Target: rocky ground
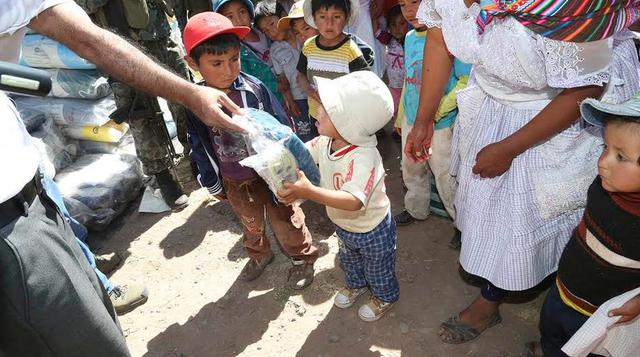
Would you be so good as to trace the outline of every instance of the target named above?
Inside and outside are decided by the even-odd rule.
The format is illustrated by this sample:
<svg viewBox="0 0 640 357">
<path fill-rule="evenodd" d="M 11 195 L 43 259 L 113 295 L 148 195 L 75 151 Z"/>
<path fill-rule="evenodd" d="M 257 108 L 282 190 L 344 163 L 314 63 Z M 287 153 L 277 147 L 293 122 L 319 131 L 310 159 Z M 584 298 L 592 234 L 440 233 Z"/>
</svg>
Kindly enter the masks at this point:
<svg viewBox="0 0 640 357">
<path fill-rule="evenodd" d="M 160 214 L 138 214 L 134 207 L 106 233 L 95 234 L 92 243 L 99 253 L 119 252 L 126 257 L 125 264 L 110 278 L 117 283 L 143 282 L 150 291 L 149 302 L 119 319 L 134 356 L 368 356 L 524 356 L 523 343 L 538 337 L 537 324 L 544 289 L 514 298 L 502 307 L 503 323 L 489 330 L 476 340 L 462 345 L 448 345 L 440 342 L 437 333 L 439 323 L 464 308 L 480 289 L 461 277 L 458 266 L 458 253 L 446 247 L 453 230 L 449 220 L 435 217 L 398 230 L 397 271 L 401 286 L 401 299 L 387 316 L 375 323 L 361 322 L 357 316 L 357 305 L 343 311 L 332 306 L 333 295 L 345 281 L 337 260 L 338 246 L 333 227 L 320 206 L 310 203 L 303 205 L 315 244 L 320 248 L 321 256 L 316 265 L 315 283 L 300 293 L 285 287 L 290 261 L 281 252 L 258 280 L 248 283 L 239 280 L 238 275 L 248 258 L 241 246 L 241 228 L 228 203 L 210 199 L 205 190 L 195 190 L 190 197 L 190 205 L 183 212 Z M 400 147 L 386 135 L 381 140 L 380 147 L 388 173 L 387 186 L 394 213 L 402 211 L 402 187 L 399 172 Z M 271 235 L 272 247 L 278 252 L 277 244 Z M 191 181 L 188 187 L 197 188 Z"/>
</svg>

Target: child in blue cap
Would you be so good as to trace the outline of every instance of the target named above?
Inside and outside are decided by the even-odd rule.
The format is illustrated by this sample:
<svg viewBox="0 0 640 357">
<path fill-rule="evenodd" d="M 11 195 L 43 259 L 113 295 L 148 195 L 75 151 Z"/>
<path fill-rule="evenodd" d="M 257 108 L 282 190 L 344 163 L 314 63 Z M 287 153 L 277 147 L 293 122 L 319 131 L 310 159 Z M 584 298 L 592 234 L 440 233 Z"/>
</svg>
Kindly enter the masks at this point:
<svg viewBox="0 0 640 357">
<path fill-rule="evenodd" d="M 546 297 L 540 316 L 541 344 L 533 343 L 529 345 L 530 355 L 567 356 L 561 349 L 575 333 L 604 302 L 640 286 L 640 95 L 620 104 L 613 104 L 593 99 L 586 99 L 581 106 L 581 113 L 587 122 L 604 128 L 604 149 L 598 161 L 598 175 L 589 188 L 587 196 L 587 205 L 582 219 L 564 250 L 560 259 L 555 283 Z M 608 311 L 608 316 L 619 324 L 631 321 L 640 316 L 640 296 L 635 296 L 618 308 Z"/>
</svg>

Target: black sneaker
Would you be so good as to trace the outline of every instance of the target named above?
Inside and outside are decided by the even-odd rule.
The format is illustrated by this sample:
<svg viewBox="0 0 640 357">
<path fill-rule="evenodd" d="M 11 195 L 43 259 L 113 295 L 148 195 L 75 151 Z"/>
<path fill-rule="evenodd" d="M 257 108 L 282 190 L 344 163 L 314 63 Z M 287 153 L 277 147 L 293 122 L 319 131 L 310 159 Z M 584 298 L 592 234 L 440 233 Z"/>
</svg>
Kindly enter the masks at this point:
<svg viewBox="0 0 640 357">
<path fill-rule="evenodd" d="M 166 203 L 174 210 L 180 210 L 184 208 L 188 205 L 188 196 L 183 191 L 179 183 L 174 178 L 169 169 L 167 169 L 155 175 L 158 186 Z"/>
<path fill-rule="evenodd" d="M 240 274 L 240 278 L 245 281 L 251 281 L 257 279 L 263 272 L 267 265 L 269 265 L 274 259 L 274 254 L 270 251 L 269 254 L 261 259 L 258 260 L 250 259 L 249 260 L 243 269 Z"/>
<path fill-rule="evenodd" d="M 122 256 L 115 252 L 113 253 L 95 256 L 95 262 L 98 269 L 99 270 L 106 275 L 110 274 L 112 272 L 118 268 L 122 262 Z"/>
<path fill-rule="evenodd" d="M 461 246 L 461 231 L 454 227 L 454 234 L 449 243 L 448 242 L 448 247 L 454 250 L 460 250 Z"/>
<path fill-rule="evenodd" d="M 394 217 L 395 221 L 398 226 L 406 226 L 411 224 L 418 220 L 412 216 L 411 215 L 408 211 L 404 210 L 399 214 Z"/>
</svg>

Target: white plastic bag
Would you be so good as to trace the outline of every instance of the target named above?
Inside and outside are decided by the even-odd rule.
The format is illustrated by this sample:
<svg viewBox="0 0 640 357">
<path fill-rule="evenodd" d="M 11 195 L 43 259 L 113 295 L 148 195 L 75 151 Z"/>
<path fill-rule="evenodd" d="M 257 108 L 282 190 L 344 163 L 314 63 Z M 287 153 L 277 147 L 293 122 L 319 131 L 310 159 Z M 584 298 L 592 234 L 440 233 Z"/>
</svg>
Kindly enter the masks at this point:
<svg viewBox="0 0 640 357">
<path fill-rule="evenodd" d="M 22 44 L 22 50 L 20 63 L 31 67 L 44 68 L 90 69 L 94 69 L 97 67 L 94 64 L 80 57 L 64 45 L 54 40 L 40 34 L 29 34 L 24 37 Z"/>
<path fill-rule="evenodd" d="M 103 230 L 124 210 L 129 202 L 137 198 L 142 187 L 142 169 L 137 157 L 129 155 L 96 154 L 80 156 L 78 160 L 62 171 L 55 177 L 56 181 L 71 215 L 81 223 L 91 230 Z"/>
<path fill-rule="evenodd" d="M 40 169 L 44 174 L 50 177 L 54 177 L 56 173 L 68 166 L 73 162 L 77 155 L 78 148 L 76 143 L 71 140 L 67 140 L 58 127 L 49 119 L 37 130 L 31 133 L 33 143 L 41 154 Z"/>
<path fill-rule="evenodd" d="M 296 182 L 298 166 L 296 159 L 290 151 L 284 147 L 283 141 L 260 144 L 258 145 L 261 147 L 260 154 L 253 155 L 240 161 L 241 165 L 253 168 L 258 174 L 268 185 L 272 192 L 277 193 L 278 190 L 282 188 L 283 182 Z M 254 142 L 261 142 L 259 138 L 258 141 L 249 141 Z"/>
<path fill-rule="evenodd" d="M 70 99 L 46 98 L 26 97 L 23 96 L 14 98 L 17 107 L 20 112 L 26 110 L 32 113 L 42 113 L 48 118 L 52 118 L 56 124 L 61 125 L 90 126 L 101 126 L 105 124 L 110 120 L 109 115 L 116 110 L 116 106 L 114 98 L 110 96 L 97 100 Z"/>
<path fill-rule="evenodd" d="M 80 70 L 58 69 L 46 69 L 51 74 L 52 82 L 52 88 L 48 96 L 59 98 L 97 99 L 102 98 L 112 93 L 107 77 L 104 76 L 99 72 L 95 70 Z"/>
</svg>

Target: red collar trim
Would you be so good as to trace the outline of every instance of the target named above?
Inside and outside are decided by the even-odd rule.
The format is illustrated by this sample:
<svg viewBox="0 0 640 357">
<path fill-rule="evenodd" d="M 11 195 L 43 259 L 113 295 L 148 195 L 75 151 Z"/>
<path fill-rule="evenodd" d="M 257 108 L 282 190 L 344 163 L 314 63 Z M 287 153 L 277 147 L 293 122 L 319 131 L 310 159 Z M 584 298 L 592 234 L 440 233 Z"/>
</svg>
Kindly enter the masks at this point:
<svg viewBox="0 0 640 357">
<path fill-rule="evenodd" d="M 358 148 L 358 146 L 354 145 L 350 145 L 346 147 L 339 150 L 334 153 L 333 154 L 332 156 L 336 158 L 344 156 L 350 152 Z"/>
</svg>

